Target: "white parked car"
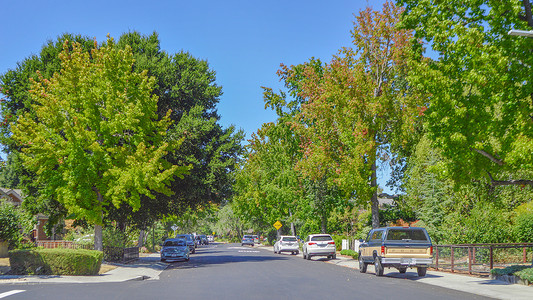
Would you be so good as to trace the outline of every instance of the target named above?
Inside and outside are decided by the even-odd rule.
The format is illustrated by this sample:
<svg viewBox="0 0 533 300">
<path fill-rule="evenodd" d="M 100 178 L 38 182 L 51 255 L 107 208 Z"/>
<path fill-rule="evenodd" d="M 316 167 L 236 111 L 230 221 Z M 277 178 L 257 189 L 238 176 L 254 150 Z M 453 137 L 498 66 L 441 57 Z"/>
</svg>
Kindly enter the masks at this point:
<svg viewBox="0 0 533 300">
<path fill-rule="evenodd" d="M 310 260 L 312 256 L 326 256 L 330 259 L 336 259 L 336 248 L 335 243 L 332 237 L 328 234 L 313 234 L 308 236 L 303 245 L 303 258 Z"/>
<path fill-rule="evenodd" d="M 293 255 L 295 255 L 299 253 L 299 244 L 298 239 L 294 236 L 280 236 L 274 245 L 274 253 L 289 252 Z"/>
</svg>

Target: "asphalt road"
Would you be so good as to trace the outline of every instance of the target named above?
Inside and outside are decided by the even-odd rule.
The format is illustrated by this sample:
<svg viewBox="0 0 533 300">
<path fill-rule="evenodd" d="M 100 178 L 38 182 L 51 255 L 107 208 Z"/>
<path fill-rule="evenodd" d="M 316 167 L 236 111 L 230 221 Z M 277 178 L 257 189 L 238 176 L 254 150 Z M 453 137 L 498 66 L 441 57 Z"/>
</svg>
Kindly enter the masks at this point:
<svg viewBox="0 0 533 300">
<path fill-rule="evenodd" d="M 250 247 L 242 247 L 238 244 L 219 244 L 199 247 L 189 262 L 179 262 L 171 263 L 168 269 L 161 273 L 159 280 L 134 281 L 118 283 L 70 284 L 8 285 L 0 285 L 0 296 L 11 291 L 22 291 L 7 295 L 4 299 L 14 300 L 19 299 L 154 299 L 333 299 L 345 299 L 488 299 L 477 295 L 469 294 L 396 277 L 376 277 L 373 273 L 362 274 L 352 269 L 325 263 L 322 258 L 314 258 L 310 261 L 287 254 L 279 255 L 267 250 Z"/>
</svg>

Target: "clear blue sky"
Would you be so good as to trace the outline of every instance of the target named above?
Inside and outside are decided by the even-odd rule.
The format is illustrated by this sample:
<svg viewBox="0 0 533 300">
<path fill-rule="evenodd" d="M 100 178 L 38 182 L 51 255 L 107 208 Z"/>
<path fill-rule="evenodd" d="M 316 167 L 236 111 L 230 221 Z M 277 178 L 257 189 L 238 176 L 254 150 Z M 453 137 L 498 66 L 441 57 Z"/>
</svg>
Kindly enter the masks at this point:
<svg viewBox="0 0 533 300">
<path fill-rule="evenodd" d="M 264 109 L 261 86 L 281 88 L 276 72 L 281 62 L 288 65 L 303 63 L 313 56 L 328 63 L 341 47 L 351 45 L 350 30 L 355 19 L 353 15 L 368 6 L 380 11 L 384 0 L 371 1 L 361 0 L 305 0 L 237 1 L 233 0 L 217 1 L 142 1 L 134 0 L 126 1 L 102 0 L 82 1 L 73 0 L 65 1 L 24 1 L 0 0 L 2 11 L 2 24 L 0 28 L 0 73 L 16 68 L 16 64 L 32 54 L 38 54 L 45 41 L 55 39 L 63 33 L 79 34 L 96 38 L 99 42 L 104 41 L 108 33 L 115 38 L 128 31 L 138 31 L 143 34 L 158 33 L 161 43 L 161 48 L 169 53 L 174 53 L 182 50 L 187 51 L 195 57 L 206 60 L 217 75 L 217 83 L 224 89 L 218 108 L 222 124 L 225 128 L 231 124 L 245 131 L 247 138 L 266 122 L 274 121 L 276 117 L 273 112 Z M 384 187 L 382 179 L 379 184 Z"/>
</svg>

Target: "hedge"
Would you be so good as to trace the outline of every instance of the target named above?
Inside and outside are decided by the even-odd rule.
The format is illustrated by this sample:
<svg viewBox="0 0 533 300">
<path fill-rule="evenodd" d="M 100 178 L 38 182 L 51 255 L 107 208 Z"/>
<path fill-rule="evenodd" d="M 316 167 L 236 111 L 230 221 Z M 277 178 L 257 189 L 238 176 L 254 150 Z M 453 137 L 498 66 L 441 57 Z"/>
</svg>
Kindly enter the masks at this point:
<svg viewBox="0 0 533 300">
<path fill-rule="evenodd" d="M 340 253 L 342 255 L 351 256 L 352 258 L 357 260 L 358 258 L 358 253 L 353 250 L 347 249 L 343 249 L 345 250 L 341 250 Z"/>
<path fill-rule="evenodd" d="M 103 253 L 100 251 L 80 249 L 73 249 L 58 248 L 54 249 L 15 250 L 9 251 L 9 255 L 11 270 L 12 274 L 23 275 L 97 275 L 100 269 L 103 257 Z"/>
<path fill-rule="evenodd" d="M 501 269 L 494 269 L 490 270 L 491 274 L 500 275 L 514 275 L 519 277 L 522 279 L 528 280 L 529 282 L 533 282 L 533 267 L 530 265 L 514 265 Z"/>
</svg>

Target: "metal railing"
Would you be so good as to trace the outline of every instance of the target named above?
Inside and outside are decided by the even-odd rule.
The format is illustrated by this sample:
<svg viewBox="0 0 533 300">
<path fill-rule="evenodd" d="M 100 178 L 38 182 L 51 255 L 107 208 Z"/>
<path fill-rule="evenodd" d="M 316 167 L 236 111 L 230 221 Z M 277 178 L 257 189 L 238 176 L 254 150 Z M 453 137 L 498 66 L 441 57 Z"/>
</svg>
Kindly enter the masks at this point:
<svg viewBox="0 0 533 300">
<path fill-rule="evenodd" d="M 503 268 L 511 265 L 522 264 L 533 264 L 533 243 L 500 243 L 498 244 L 466 244 L 444 245 L 434 245 L 434 252 L 433 257 L 434 263 L 433 267 L 437 270 L 447 270 L 453 272 L 466 272 L 470 274 L 488 275 L 493 268 Z"/>
<path fill-rule="evenodd" d="M 140 258 L 139 257 L 139 247 L 131 247 L 127 248 L 117 247 L 104 246 L 104 261 L 111 262 L 126 262 Z"/>
</svg>

